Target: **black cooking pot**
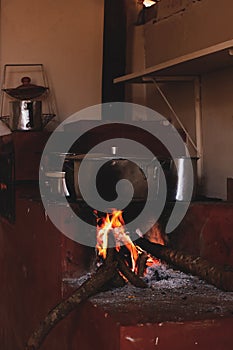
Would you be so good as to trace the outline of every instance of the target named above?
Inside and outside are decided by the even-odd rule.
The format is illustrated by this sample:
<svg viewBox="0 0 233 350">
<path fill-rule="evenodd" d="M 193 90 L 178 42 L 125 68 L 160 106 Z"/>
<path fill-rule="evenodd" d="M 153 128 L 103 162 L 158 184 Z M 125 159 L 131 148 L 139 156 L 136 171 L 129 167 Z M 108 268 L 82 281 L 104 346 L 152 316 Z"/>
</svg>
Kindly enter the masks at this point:
<svg viewBox="0 0 233 350">
<path fill-rule="evenodd" d="M 90 154 L 86 155 L 78 155 L 68 156 L 65 161 L 69 161 L 65 166 L 68 191 L 78 200 L 83 200 L 79 182 L 79 172 L 81 163 L 85 156 L 85 162 L 82 164 L 84 173 L 86 174 L 83 185 L 87 192 L 87 198 L 93 198 L 93 193 L 91 184 L 95 184 L 100 196 L 105 200 L 112 201 L 117 198 L 116 185 L 119 180 L 125 179 L 129 181 L 133 187 L 134 193 L 132 200 L 138 201 L 147 199 L 148 190 L 148 186 L 152 186 L 154 195 L 158 191 L 159 179 L 159 168 L 152 159 L 131 157 L 125 158 L 117 156 L 108 156 L 101 154 Z M 122 192 L 124 198 L 124 194 L 128 198 L 127 193 L 129 189 L 128 185 L 126 182 Z M 96 179 L 92 176 L 97 173 Z"/>
</svg>

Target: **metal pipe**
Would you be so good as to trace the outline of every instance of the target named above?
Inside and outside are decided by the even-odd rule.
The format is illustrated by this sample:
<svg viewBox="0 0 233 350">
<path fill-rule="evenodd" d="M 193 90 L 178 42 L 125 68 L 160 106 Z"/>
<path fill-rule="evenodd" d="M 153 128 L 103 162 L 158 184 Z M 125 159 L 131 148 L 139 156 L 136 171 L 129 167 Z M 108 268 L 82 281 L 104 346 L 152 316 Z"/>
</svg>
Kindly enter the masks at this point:
<svg viewBox="0 0 233 350">
<path fill-rule="evenodd" d="M 196 125 L 196 139 L 197 147 L 200 159 L 197 165 L 197 174 L 199 182 L 202 178 L 203 172 L 203 144 L 202 123 L 201 102 L 201 79 L 200 77 L 196 77 L 194 81 L 195 104 L 195 111 L 196 121 L 195 119 Z"/>
<path fill-rule="evenodd" d="M 151 80 L 162 97 L 171 111 L 177 121 L 182 129 L 185 133 L 189 142 L 190 142 L 193 147 L 197 153 L 198 158 L 199 156 L 199 152 L 196 144 L 193 140 L 189 134 L 187 129 L 185 127 L 181 121 L 179 117 L 172 106 L 163 92 L 159 86 L 156 80 L 157 79 L 151 78 Z"/>
</svg>

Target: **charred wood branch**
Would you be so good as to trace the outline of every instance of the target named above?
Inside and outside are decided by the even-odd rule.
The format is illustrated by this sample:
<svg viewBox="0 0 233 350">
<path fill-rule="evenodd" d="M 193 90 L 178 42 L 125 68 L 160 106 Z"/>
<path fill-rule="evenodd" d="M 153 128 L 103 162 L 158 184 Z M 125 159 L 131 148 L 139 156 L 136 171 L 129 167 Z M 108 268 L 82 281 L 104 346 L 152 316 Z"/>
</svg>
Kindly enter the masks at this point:
<svg viewBox="0 0 233 350">
<path fill-rule="evenodd" d="M 115 257 L 117 261 L 119 270 L 120 270 L 122 274 L 126 277 L 128 281 L 136 287 L 141 288 L 146 288 L 148 287 L 146 283 L 137 275 L 132 271 L 131 270 L 121 258 L 119 254 L 120 253 L 115 252 Z"/>
<path fill-rule="evenodd" d="M 68 298 L 60 303 L 50 311 L 38 328 L 31 336 L 28 341 L 25 350 L 38 350 L 48 334 L 56 325 L 60 321 L 63 319 L 81 303 L 89 297 L 100 291 L 106 290 L 110 287 L 123 287 L 125 284 L 125 279 L 120 275 L 120 271 L 135 287 L 146 288 L 147 284 L 130 270 L 130 269 L 120 257 L 114 248 L 109 248 L 107 252 L 107 256 L 105 261 L 100 267 L 95 274 L 94 274 L 85 282 Z"/>
<path fill-rule="evenodd" d="M 113 262 L 110 256 L 106 261 L 97 271 L 94 275 L 80 286 L 72 295 L 65 300 L 60 303 L 50 311 L 38 328 L 31 336 L 27 343 L 26 350 L 35 350 L 39 349 L 44 340 L 50 331 L 54 328 L 57 323 L 63 319 L 83 301 L 97 293 L 108 281 L 112 279 L 114 274 L 116 270 L 117 262 Z"/>
<path fill-rule="evenodd" d="M 116 271 L 116 272 L 113 278 L 110 282 L 109 284 L 109 288 L 120 288 L 125 286 L 126 282 L 126 281 L 122 275 L 121 275 L 119 271 Z"/>
<path fill-rule="evenodd" d="M 195 275 L 204 280 L 208 283 L 213 285 L 222 290 L 227 291 L 233 291 L 233 272 L 228 270 L 224 270 L 221 266 L 213 265 L 206 260 L 200 257 L 194 256 L 163 246 L 159 244 L 152 243 L 142 237 L 133 242 L 155 257 L 164 261 L 173 266 L 177 269 L 181 271 Z"/>
<path fill-rule="evenodd" d="M 146 265 L 148 257 L 148 254 L 146 252 L 142 252 L 139 256 L 137 262 L 137 273 L 139 277 L 143 277 L 145 269 L 146 269 Z"/>
<path fill-rule="evenodd" d="M 120 272 L 119 272 L 117 268 L 116 270 L 113 274 L 112 278 L 106 283 L 104 285 L 101 289 L 100 292 L 104 292 L 112 289 L 124 287 L 126 283 L 126 280 Z"/>
</svg>

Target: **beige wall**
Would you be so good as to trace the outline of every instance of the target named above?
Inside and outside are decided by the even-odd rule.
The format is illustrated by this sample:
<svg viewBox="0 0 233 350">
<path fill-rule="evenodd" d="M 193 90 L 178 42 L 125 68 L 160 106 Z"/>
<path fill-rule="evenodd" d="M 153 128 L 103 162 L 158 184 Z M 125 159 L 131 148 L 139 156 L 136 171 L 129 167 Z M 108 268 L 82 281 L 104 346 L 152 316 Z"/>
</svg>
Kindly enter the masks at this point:
<svg viewBox="0 0 233 350">
<path fill-rule="evenodd" d="M 204 136 L 203 138 L 204 154 L 204 184 L 205 192 L 208 196 L 226 199 L 226 189 L 227 177 L 233 177 L 233 68 L 205 75 L 202 78 L 202 112 Z"/>
<path fill-rule="evenodd" d="M 157 5 L 163 7 L 159 12 L 157 22 L 151 21 L 141 27 L 144 31 L 140 32 L 140 37 L 144 36 L 145 67 L 147 67 L 218 43 L 222 41 L 229 40 L 233 38 L 232 23 L 233 4 L 232 0 L 203 0 L 194 2 L 183 0 L 163 0 Z M 202 122 L 203 144 L 203 175 L 201 191 L 206 196 L 226 199 L 226 183 L 227 177 L 233 177 L 233 121 L 232 117 L 233 105 L 233 68 L 225 69 L 211 73 L 202 76 Z M 161 86 L 176 112 L 195 140 L 195 134 L 194 92 L 192 83 L 169 83 Z M 149 85 L 146 90 L 146 105 L 153 108 L 171 120 L 172 114 L 153 86 Z M 136 103 L 140 98 L 136 95 L 130 99 Z M 128 68 L 128 72 L 134 72 L 133 66 Z M 138 35 L 136 29 L 133 34 Z"/>
<path fill-rule="evenodd" d="M 127 69 L 130 71 L 139 71 L 145 69 L 145 62 L 144 39 L 144 30 L 143 26 L 131 26 L 130 36 L 128 33 L 128 44 L 127 51 L 128 55 L 127 64 Z M 126 98 L 127 102 L 133 102 L 138 104 L 145 105 L 146 103 L 146 88 L 144 84 L 128 84 L 126 87 Z M 140 121 L 141 117 L 139 116 L 134 118 Z"/>
<path fill-rule="evenodd" d="M 91 0 L 87 1 L 75 0 L 39 0 L 1 0 L 1 72 L 4 64 L 15 63 L 43 63 L 48 77 L 50 88 L 54 95 L 56 100 L 58 119 L 63 120 L 73 113 L 83 108 L 101 102 L 102 56 L 103 16 L 103 8 L 104 0 Z"/>
<path fill-rule="evenodd" d="M 175 9 L 175 3 L 186 3 L 185 11 L 179 11 L 172 15 L 169 7 L 167 13 L 168 17 L 155 22 L 151 21 L 145 25 L 145 38 L 146 60 L 146 67 L 151 66 L 180 56 L 227 40 L 232 39 L 232 24 L 233 0 L 203 0 L 194 2 L 183 0 L 163 0 L 157 5 L 165 7 L 164 3 L 174 3 L 174 11 Z"/>
<path fill-rule="evenodd" d="M 193 82 L 185 81 L 180 82 L 158 83 L 162 91 L 182 123 L 184 127 L 188 130 L 190 135 L 194 141 L 196 140 L 195 119 L 194 89 L 194 85 Z M 153 84 L 147 84 L 147 106 L 155 110 L 161 114 L 169 120 L 177 129 L 181 129 L 181 127 L 174 116 L 167 104 L 158 92 Z M 195 155 L 195 150 L 191 147 L 189 147 L 189 150 L 192 155 Z"/>
<path fill-rule="evenodd" d="M 137 0 L 125 0 L 126 5 L 127 9 L 127 35 L 126 60 L 126 73 L 129 73 L 142 70 L 145 68 L 145 64 L 144 31 L 144 26 L 136 26 L 135 24 L 137 21 L 138 14 L 142 8 L 142 7 Z M 126 102 L 132 102 L 137 103 L 143 105 L 146 103 L 146 89 L 144 85 L 131 85 L 127 85 L 125 90 L 126 94 Z M 142 116 L 135 116 L 134 120 L 140 120 Z"/>
</svg>

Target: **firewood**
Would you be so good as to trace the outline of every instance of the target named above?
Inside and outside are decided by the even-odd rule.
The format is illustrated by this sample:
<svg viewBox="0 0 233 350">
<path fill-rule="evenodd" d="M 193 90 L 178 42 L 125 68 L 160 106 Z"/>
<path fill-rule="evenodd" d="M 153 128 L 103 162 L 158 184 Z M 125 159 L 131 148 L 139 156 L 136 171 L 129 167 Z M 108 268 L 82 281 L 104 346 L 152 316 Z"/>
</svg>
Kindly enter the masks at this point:
<svg viewBox="0 0 233 350">
<path fill-rule="evenodd" d="M 134 286 L 142 288 L 147 287 L 147 284 L 131 271 L 130 269 L 121 258 L 114 248 L 109 248 L 107 252 L 107 258 L 99 268 L 95 274 L 94 274 L 85 282 L 68 298 L 60 303 L 51 310 L 40 325 L 37 330 L 33 332 L 27 343 L 25 350 L 38 350 L 48 334 L 55 326 L 58 322 L 62 320 L 82 302 L 91 296 L 110 287 L 121 287 L 125 285 L 124 278 L 119 274 L 118 268 L 122 273 Z"/>
<path fill-rule="evenodd" d="M 100 267 L 95 274 L 94 274 L 86 281 L 69 297 L 65 300 L 60 303 L 51 310 L 40 325 L 36 331 L 34 331 L 27 343 L 26 350 L 35 350 L 39 349 L 44 340 L 48 334 L 57 323 L 63 319 L 72 311 L 83 301 L 97 293 L 108 281 L 112 279 L 116 269 L 117 262 L 113 261 L 108 260 L 102 265 Z"/>
<path fill-rule="evenodd" d="M 213 265 L 202 257 L 190 255 L 180 251 L 173 249 L 167 247 L 162 245 L 149 242 L 146 238 L 140 238 L 133 242 L 155 257 L 164 261 L 173 266 L 177 269 L 181 271 L 195 275 L 204 280 L 208 283 L 213 285 L 222 290 L 227 291 L 233 291 L 233 272 L 230 270 L 226 270 L 222 267 L 217 265 Z"/>
<path fill-rule="evenodd" d="M 124 287 L 126 283 L 126 279 L 122 276 L 118 270 L 116 268 L 116 272 L 114 273 L 112 278 L 101 288 L 100 292 L 104 292 L 112 289 Z"/>
<path fill-rule="evenodd" d="M 145 281 L 144 281 L 129 268 L 124 261 L 120 256 L 118 252 L 116 252 L 115 255 L 115 257 L 118 263 L 118 267 L 122 274 L 126 277 L 128 281 L 136 287 L 141 288 L 147 288 L 148 286 Z"/>
<path fill-rule="evenodd" d="M 138 258 L 137 263 L 137 274 L 139 277 L 143 277 L 145 269 L 146 269 L 146 263 L 148 258 L 148 254 L 145 252 L 141 252 Z"/>
<path fill-rule="evenodd" d="M 110 282 L 110 286 L 113 288 L 120 288 L 125 286 L 126 282 L 126 280 L 122 277 L 124 276 L 120 275 L 119 271 L 117 271 L 114 276 L 112 280 Z"/>
</svg>

